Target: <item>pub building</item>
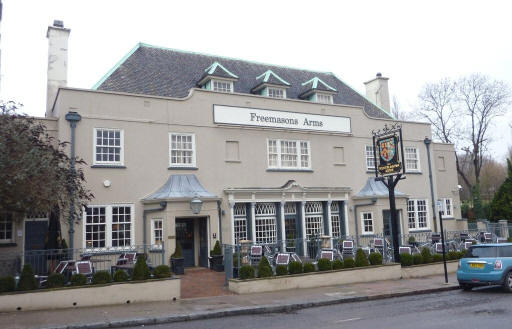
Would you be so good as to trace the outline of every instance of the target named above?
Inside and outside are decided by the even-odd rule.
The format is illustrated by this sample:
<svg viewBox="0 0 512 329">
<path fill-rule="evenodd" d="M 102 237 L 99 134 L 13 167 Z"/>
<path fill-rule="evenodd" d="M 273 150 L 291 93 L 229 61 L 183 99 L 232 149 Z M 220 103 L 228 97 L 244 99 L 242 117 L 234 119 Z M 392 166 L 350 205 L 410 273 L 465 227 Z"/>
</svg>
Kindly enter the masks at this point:
<svg viewBox="0 0 512 329">
<path fill-rule="evenodd" d="M 375 179 L 375 160 L 371 132 L 396 122 L 390 111 L 388 79 L 380 74 L 365 83 L 367 95 L 361 95 L 334 74 L 173 49 L 139 43 L 90 89 L 71 88 L 66 85 L 67 42 L 70 30 L 58 24 L 48 28 L 49 56 L 57 60 L 48 68 L 48 98 L 45 118 L 41 118 L 53 135 L 64 141 L 71 141 L 71 126 L 75 126 L 75 154 L 88 162 L 84 168 L 87 186 L 95 196 L 75 226 L 74 248 L 97 248 L 149 244 L 157 248 L 164 246 L 166 259 L 174 252 L 176 241 L 181 242 L 186 266 L 207 266 L 209 253 L 218 239 L 223 244 L 235 244 L 242 240 L 249 240 L 259 244 L 321 236 L 339 237 L 390 234 L 390 215 L 387 187 Z M 430 124 L 416 122 L 402 122 L 405 176 L 395 191 L 400 233 L 439 231 L 438 217 L 434 220 L 434 200 L 441 199 L 445 207 L 444 226 L 447 230 L 465 229 L 468 224 L 461 219 L 454 145 L 431 142 L 432 134 Z M 63 237 L 68 241 L 67 218 L 63 213 Z M 432 186 L 428 175 L 432 171 Z"/>
</svg>

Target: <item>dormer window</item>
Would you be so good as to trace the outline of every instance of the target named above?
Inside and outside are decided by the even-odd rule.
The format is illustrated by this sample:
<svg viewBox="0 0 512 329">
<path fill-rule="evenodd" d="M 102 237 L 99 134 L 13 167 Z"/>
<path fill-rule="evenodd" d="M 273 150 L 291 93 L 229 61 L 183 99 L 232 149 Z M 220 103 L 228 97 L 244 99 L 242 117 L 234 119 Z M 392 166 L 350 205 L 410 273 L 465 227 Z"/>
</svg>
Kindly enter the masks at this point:
<svg viewBox="0 0 512 329">
<path fill-rule="evenodd" d="M 314 102 L 325 104 L 333 104 L 333 100 L 334 96 L 337 92 L 337 90 L 329 85 L 318 77 L 315 77 L 303 83 L 302 84 L 303 88 L 303 92 L 299 96 L 300 98 L 308 100 Z"/>
<path fill-rule="evenodd" d="M 215 62 L 206 69 L 205 68 L 205 73 L 196 85 L 204 89 L 220 92 L 232 93 L 234 90 L 233 85 L 234 81 L 238 81 L 238 76 L 231 72 L 225 67 L 217 62 Z"/>
<path fill-rule="evenodd" d="M 281 88 L 269 87 L 267 89 L 267 96 L 273 98 L 286 98 L 286 93 L 285 89 Z"/>
<path fill-rule="evenodd" d="M 212 89 L 213 91 L 224 92 L 229 92 L 229 93 L 233 92 L 233 82 L 231 81 L 213 80 L 211 81 L 212 85 Z"/>
<path fill-rule="evenodd" d="M 274 72 L 272 70 L 268 70 L 260 75 L 256 77 L 256 85 L 251 91 L 252 93 L 273 98 L 286 99 L 286 89 L 290 87 L 290 84 Z"/>
<path fill-rule="evenodd" d="M 315 96 L 316 96 L 314 100 L 315 101 L 318 103 L 329 104 L 333 104 L 333 95 L 331 94 L 320 93 L 316 93 Z"/>
</svg>

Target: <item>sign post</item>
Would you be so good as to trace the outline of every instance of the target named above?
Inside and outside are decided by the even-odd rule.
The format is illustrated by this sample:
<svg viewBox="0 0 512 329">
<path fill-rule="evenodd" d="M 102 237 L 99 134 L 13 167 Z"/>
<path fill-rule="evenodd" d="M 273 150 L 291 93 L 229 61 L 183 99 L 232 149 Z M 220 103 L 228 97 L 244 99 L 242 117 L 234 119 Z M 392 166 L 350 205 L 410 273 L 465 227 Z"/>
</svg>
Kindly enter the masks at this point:
<svg viewBox="0 0 512 329">
<path fill-rule="evenodd" d="M 441 200 L 437 200 L 437 205 L 439 213 L 439 217 L 441 233 L 442 253 L 443 257 L 444 271 L 445 279 L 445 283 L 448 283 L 447 267 L 446 262 L 446 256 L 445 245 L 444 234 L 443 223 L 442 214 L 444 209 L 443 204 Z"/>
<path fill-rule="evenodd" d="M 401 159 L 403 159 L 402 126 L 398 123 L 395 123 L 390 127 L 386 124 L 382 130 L 372 131 L 373 137 L 373 148 L 375 163 L 375 171 L 376 181 L 381 181 L 388 189 L 391 217 L 391 226 L 393 246 L 393 252 L 394 262 L 400 262 L 398 227 L 398 217 L 396 208 L 395 193 L 395 187 L 401 179 L 405 179 L 405 166 L 402 165 Z"/>
</svg>

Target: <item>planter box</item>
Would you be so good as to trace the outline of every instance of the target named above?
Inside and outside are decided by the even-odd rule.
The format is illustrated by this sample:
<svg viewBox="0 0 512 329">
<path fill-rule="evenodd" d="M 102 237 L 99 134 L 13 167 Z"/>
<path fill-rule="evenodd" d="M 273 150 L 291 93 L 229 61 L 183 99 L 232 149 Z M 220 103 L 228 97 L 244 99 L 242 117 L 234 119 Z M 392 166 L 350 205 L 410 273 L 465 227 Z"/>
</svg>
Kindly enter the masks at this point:
<svg viewBox="0 0 512 329">
<path fill-rule="evenodd" d="M 238 294 L 243 294 L 263 292 L 293 289 L 304 288 L 310 288 L 364 282 L 372 282 L 382 280 L 401 279 L 401 268 L 400 264 L 393 264 L 391 265 L 372 266 L 360 268 L 346 269 L 334 271 L 316 272 L 305 274 L 289 275 L 276 277 L 244 280 L 234 279 L 229 279 L 229 290 Z"/>
<path fill-rule="evenodd" d="M 440 275 L 444 275 L 444 269 L 443 262 L 439 262 L 437 263 L 433 263 L 417 265 L 410 266 L 406 267 L 402 267 L 402 277 L 403 279 L 423 277 L 427 276 Z M 451 260 L 447 262 L 447 273 L 456 273 L 458 265 L 458 260 Z"/>
<path fill-rule="evenodd" d="M 16 311 L 53 309 L 108 305 L 131 303 L 162 301 L 171 301 L 175 298 L 180 298 L 180 279 L 176 278 L 161 279 L 146 281 L 75 287 L 68 287 L 52 289 L 44 289 L 27 292 L 20 292 L 8 293 L 0 295 L 0 312 L 12 311 Z"/>
</svg>

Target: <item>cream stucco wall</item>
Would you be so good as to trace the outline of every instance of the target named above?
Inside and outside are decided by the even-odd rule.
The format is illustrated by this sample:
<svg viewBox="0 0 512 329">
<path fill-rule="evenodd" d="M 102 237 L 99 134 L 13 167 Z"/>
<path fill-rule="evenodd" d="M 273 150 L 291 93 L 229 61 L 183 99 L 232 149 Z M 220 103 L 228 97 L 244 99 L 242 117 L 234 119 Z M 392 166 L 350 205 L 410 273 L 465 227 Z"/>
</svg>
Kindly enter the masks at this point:
<svg viewBox="0 0 512 329">
<path fill-rule="evenodd" d="M 365 145 L 371 145 L 371 131 L 394 121 L 369 118 L 360 107 L 318 104 L 305 101 L 272 99 L 260 96 L 222 93 L 194 89 L 186 99 L 178 99 L 122 94 L 65 88 L 60 90 L 53 113 L 60 114 L 57 125 L 59 140 L 70 140 L 70 126 L 62 116 L 69 111 L 77 111 L 82 117 L 76 129 L 76 153 L 90 165 L 84 167 L 88 187 L 93 191 L 95 198 L 91 203 L 96 205 L 120 203 L 129 203 L 135 205 L 135 237 L 137 245 L 142 243 L 142 216 L 144 207 L 141 200 L 164 184 L 171 174 L 194 174 L 208 191 L 221 198 L 221 207 L 224 212 L 221 224 L 224 243 L 231 243 L 229 195 L 224 191 L 228 188 L 264 187 L 278 187 L 293 179 L 303 187 L 347 187 L 351 189 L 348 195 L 349 234 L 355 234 L 354 213 L 350 210 L 355 203 L 363 203 L 369 200 L 351 200 L 352 196 L 360 190 L 374 173 L 365 171 Z M 213 123 L 213 104 L 350 117 L 352 133 L 344 134 L 219 125 Z M 420 157 L 420 173 L 410 174 L 398 184 L 397 189 L 412 198 L 428 199 L 429 219 L 432 217 L 427 155 L 423 141 L 425 137 L 431 137 L 430 126 L 423 123 L 403 122 L 404 145 L 418 147 Z M 272 138 L 304 140 L 310 141 L 312 172 L 267 171 L 267 140 Z M 93 128 L 118 128 L 124 131 L 124 168 L 93 168 Z M 195 133 L 197 170 L 169 170 L 169 132 Z M 445 175 L 436 180 L 436 189 L 451 195 L 456 177 L 452 160 L 448 155 L 453 151 L 453 145 L 440 145 L 438 152 L 446 152 L 448 165 L 445 174 L 435 170 L 434 174 Z M 174 219 L 180 216 L 192 216 L 186 202 L 181 206 L 169 205 L 165 213 L 164 235 L 172 236 Z M 200 216 L 209 216 L 210 240 L 215 232 L 219 238 L 217 205 L 213 202 L 204 206 Z M 380 199 L 374 208 L 376 228 L 380 229 L 382 222 L 382 210 L 388 209 L 387 199 Z M 239 146 L 239 160 L 226 159 L 226 141 L 237 141 Z M 403 232 L 407 232 L 405 199 L 400 199 L 397 205 L 402 214 Z M 334 161 L 334 147 L 344 147 L 345 162 Z M 314 195 L 305 192 L 292 194 L 295 201 L 312 199 Z M 81 222 L 77 231 L 76 246 L 83 246 Z M 261 197 L 247 192 L 247 199 L 256 200 Z M 273 195 L 275 202 L 282 200 L 282 195 Z M 103 186 L 105 179 L 112 183 L 108 188 Z M 325 193 L 326 199 L 333 196 Z M 454 204 L 459 199 L 454 195 Z"/>
</svg>

